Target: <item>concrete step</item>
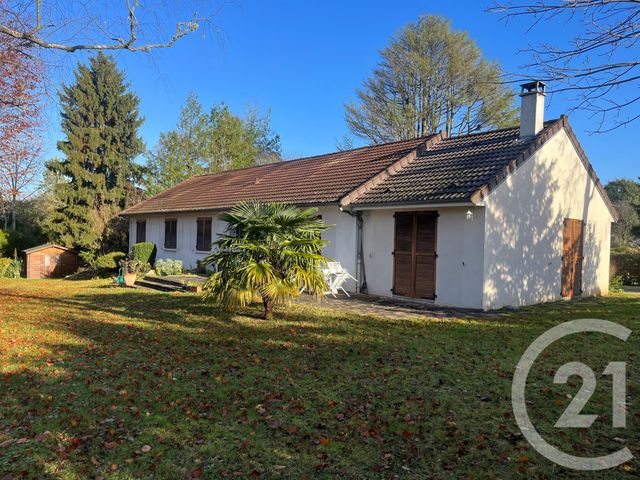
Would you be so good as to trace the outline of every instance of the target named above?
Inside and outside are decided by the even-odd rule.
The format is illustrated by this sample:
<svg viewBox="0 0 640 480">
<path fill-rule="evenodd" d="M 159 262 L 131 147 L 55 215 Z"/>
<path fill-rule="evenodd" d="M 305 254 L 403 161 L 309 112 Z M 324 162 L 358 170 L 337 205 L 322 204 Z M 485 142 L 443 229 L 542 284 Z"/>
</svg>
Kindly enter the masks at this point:
<svg viewBox="0 0 640 480">
<path fill-rule="evenodd" d="M 163 282 L 160 282 L 156 279 L 152 277 L 146 277 L 141 280 L 137 280 L 135 283 L 136 286 L 165 292 L 173 292 L 177 291 L 181 292 L 185 290 L 182 285 L 171 284 Z"/>
<path fill-rule="evenodd" d="M 173 287 L 178 287 L 183 288 L 183 283 L 178 281 L 158 276 L 145 276 L 144 279 L 145 282 L 157 283 Z"/>
<path fill-rule="evenodd" d="M 197 285 L 202 285 L 206 281 L 206 277 L 195 275 L 173 276 L 162 277 L 158 276 L 147 276 L 143 277 L 145 281 L 156 283 L 160 283 L 176 287 L 185 287 L 189 283 L 193 283 Z"/>
</svg>

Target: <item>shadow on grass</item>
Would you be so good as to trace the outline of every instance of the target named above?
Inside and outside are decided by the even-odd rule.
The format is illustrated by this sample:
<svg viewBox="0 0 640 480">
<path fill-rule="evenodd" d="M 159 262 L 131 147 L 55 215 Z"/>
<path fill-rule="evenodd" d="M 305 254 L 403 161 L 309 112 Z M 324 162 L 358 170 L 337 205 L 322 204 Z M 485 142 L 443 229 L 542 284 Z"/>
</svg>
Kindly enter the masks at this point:
<svg viewBox="0 0 640 480">
<path fill-rule="evenodd" d="M 36 293 L 21 288 L 0 290 L 5 325 L 3 387 L 0 396 L 0 432 L 11 440 L 0 459 L 0 470 L 16 476 L 85 478 L 94 476 L 180 478 L 200 475 L 216 478 L 228 475 L 296 478 L 407 476 L 405 468 L 442 476 L 462 476 L 475 472 L 481 462 L 493 462 L 501 453 L 526 450 L 526 443 L 503 439 L 505 430 L 514 431 L 513 421 L 504 418 L 510 390 L 510 371 L 529 340 L 549 326 L 578 316 L 614 316 L 623 323 L 637 320 L 640 296 L 590 300 L 525 309 L 502 321 L 439 319 L 386 320 L 298 305 L 269 322 L 245 315 L 224 313 L 192 295 L 139 292 L 98 287 L 70 291 L 64 282 L 54 282 Z M 550 475 L 543 462 L 532 464 L 527 476 Z M 483 450 L 468 452 L 479 435 L 491 439 Z M 522 465 L 510 464 L 499 468 L 515 474 Z M 142 453 L 142 445 L 149 445 L 152 452 Z"/>
</svg>

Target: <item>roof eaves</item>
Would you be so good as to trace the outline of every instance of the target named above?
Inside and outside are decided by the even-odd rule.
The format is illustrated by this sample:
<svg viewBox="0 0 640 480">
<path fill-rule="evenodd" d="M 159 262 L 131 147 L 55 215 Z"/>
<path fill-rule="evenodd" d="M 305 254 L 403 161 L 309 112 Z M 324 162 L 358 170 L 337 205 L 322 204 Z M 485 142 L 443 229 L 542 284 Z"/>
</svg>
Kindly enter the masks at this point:
<svg viewBox="0 0 640 480">
<path fill-rule="evenodd" d="M 589 175 L 603 199 L 614 221 L 619 220 L 619 215 L 615 207 L 589 161 L 587 156 L 569 123 L 567 117 L 563 115 L 560 119 L 564 120 L 563 126 L 578 155 Z"/>
<path fill-rule="evenodd" d="M 376 174 L 367 180 L 339 200 L 341 208 L 345 208 L 356 201 L 374 188 L 382 183 L 390 177 L 406 167 L 422 153 L 436 143 L 446 138 L 446 133 L 441 131 L 426 138 L 424 143 L 418 145 L 408 153 L 382 171 Z"/>
<path fill-rule="evenodd" d="M 526 149 L 507 165 L 488 183 L 478 189 L 470 196 L 470 200 L 475 204 L 482 202 L 484 198 L 527 160 L 549 140 L 554 135 L 561 130 L 564 129 L 589 175 L 603 199 L 614 221 L 617 221 L 619 217 L 617 211 L 596 174 L 569 123 L 567 116 L 563 114 L 554 122 L 536 137 L 535 141 Z"/>
<path fill-rule="evenodd" d="M 132 211 L 129 208 L 118 215 L 122 217 L 143 216 L 163 215 L 172 214 L 185 214 L 209 212 L 214 213 L 228 211 L 230 207 L 203 207 L 201 208 L 177 209 L 162 209 L 164 210 L 157 209 L 146 211 Z M 330 201 L 318 202 L 294 202 L 295 205 L 302 207 L 320 207 L 330 205 L 339 205 L 339 200 L 328 200 Z"/>
<path fill-rule="evenodd" d="M 458 199 L 439 199 L 419 200 L 419 199 L 378 202 L 358 203 L 352 204 L 353 210 L 359 210 L 376 209 L 398 207 L 411 207 L 430 208 L 456 206 L 473 206 L 472 202 L 467 198 L 460 198 Z"/>
<path fill-rule="evenodd" d="M 69 252 L 73 252 L 76 253 L 76 250 L 72 249 L 53 243 L 47 243 L 45 244 L 36 246 L 23 250 L 24 253 L 31 253 L 48 248 L 58 248 Z"/>
</svg>

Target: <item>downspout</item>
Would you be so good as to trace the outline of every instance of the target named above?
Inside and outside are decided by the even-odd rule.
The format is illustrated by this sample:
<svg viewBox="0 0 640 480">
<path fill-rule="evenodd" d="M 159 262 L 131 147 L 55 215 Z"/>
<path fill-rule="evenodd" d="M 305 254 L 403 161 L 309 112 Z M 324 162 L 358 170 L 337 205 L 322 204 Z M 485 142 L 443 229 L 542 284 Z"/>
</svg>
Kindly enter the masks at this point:
<svg viewBox="0 0 640 480">
<path fill-rule="evenodd" d="M 363 251 L 363 217 L 361 211 L 354 212 L 350 209 L 344 209 L 340 207 L 341 211 L 356 219 L 356 277 L 358 280 L 357 291 L 360 293 L 367 293 L 367 289 L 366 274 Z"/>
</svg>

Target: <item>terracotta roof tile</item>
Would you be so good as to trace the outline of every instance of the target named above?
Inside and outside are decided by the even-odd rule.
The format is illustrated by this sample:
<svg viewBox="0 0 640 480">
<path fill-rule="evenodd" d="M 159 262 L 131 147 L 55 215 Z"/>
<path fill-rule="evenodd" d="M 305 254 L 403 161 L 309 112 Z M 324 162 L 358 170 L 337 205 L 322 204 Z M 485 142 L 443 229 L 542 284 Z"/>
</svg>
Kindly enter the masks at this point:
<svg viewBox="0 0 640 480">
<path fill-rule="evenodd" d="M 470 201 L 477 203 L 559 130 L 565 129 L 615 219 L 617 213 L 581 148 L 564 115 L 559 119 L 546 122 L 544 128 L 535 138 L 523 140 L 519 138 L 519 127 L 445 138 L 441 134 L 414 139 L 238 170 L 193 177 L 158 195 L 127 209 L 122 215 L 213 210 L 224 210 L 243 200 L 281 201 L 301 205 L 315 205 L 331 203 L 360 207 L 382 205 L 428 203 L 444 203 Z"/>
<path fill-rule="evenodd" d="M 378 173 L 408 155 L 427 142 L 428 137 L 367 147 L 244 169 L 193 177 L 164 192 L 127 209 L 122 215 L 170 212 L 183 212 L 205 210 L 219 210 L 228 208 L 242 200 L 254 199 L 266 201 L 280 201 L 298 204 L 309 204 L 338 203 L 341 198 Z"/>
</svg>

